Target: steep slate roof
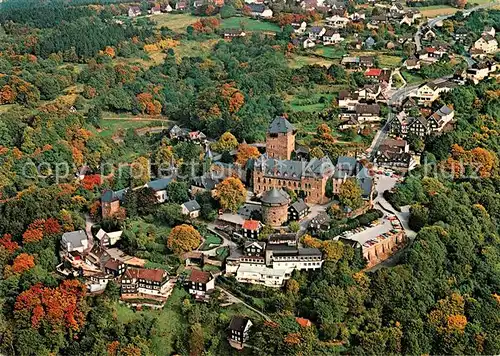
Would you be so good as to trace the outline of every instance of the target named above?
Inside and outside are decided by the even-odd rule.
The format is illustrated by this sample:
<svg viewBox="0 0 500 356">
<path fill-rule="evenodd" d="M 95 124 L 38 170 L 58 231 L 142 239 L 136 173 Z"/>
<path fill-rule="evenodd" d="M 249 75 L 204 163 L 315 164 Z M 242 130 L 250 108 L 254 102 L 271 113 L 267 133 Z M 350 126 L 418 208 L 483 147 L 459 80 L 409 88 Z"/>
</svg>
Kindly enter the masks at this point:
<svg viewBox="0 0 500 356">
<path fill-rule="evenodd" d="M 269 204 L 287 204 L 289 201 L 289 197 L 287 193 L 281 189 L 279 190 L 273 187 L 271 190 L 267 191 L 263 194 L 261 199 L 262 203 Z"/>
<path fill-rule="evenodd" d="M 101 196 L 101 201 L 104 202 L 112 202 L 118 200 L 122 201 L 125 194 L 128 190 L 128 187 L 124 189 L 113 192 L 112 190 L 105 190 Z"/>
<path fill-rule="evenodd" d="M 88 238 L 84 230 L 79 230 L 77 231 L 67 232 L 62 235 L 61 244 L 66 248 L 67 244 L 69 243 L 71 247 L 72 248 L 76 248 L 83 247 L 82 241 L 84 241 L 88 239 Z"/>
<path fill-rule="evenodd" d="M 371 114 L 378 115 L 380 112 L 380 106 L 377 104 L 357 104 L 355 108 L 357 114 Z"/>
<path fill-rule="evenodd" d="M 173 179 L 169 177 L 170 178 L 164 178 L 155 180 L 150 182 L 145 185 L 155 191 L 158 191 L 165 190 L 168 185 Z"/>
<path fill-rule="evenodd" d="M 266 8 L 264 4 L 250 3 L 249 4 L 245 4 L 246 7 L 247 5 L 250 9 L 252 13 L 262 13 L 264 12 Z"/>
<path fill-rule="evenodd" d="M 309 161 L 277 160 L 272 158 L 268 158 L 267 155 L 262 155 L 255 163 L 255 168 L 264 172 L 264 176 L 281 177 L 288 179 L 300 180 L 301 176 L 306 176 L 311 177 L 328 175 L 333 169 L 333 165 L 328 155 L 320 159 L 314 158 Z"/>
<path fill-rule="evenodd" d="M 274 119 L 271 123 L 268 128 L 268 133 L 272 134 L 283 133 L 287 133 L 295 131 L 295 129 L 293 125 L 285 118 L 281 116 L 279 116 Z"/>
<path fill-rule="evenodd" d="M 290 206 L 290 207 L 294 209 L 299 213 L 303 211 L 308 209 L 309 208 L 307 204 L 301 199 L 299 199 Z"/>
<path fill-rule="evenodd" d="M 186 209 L 190 212 L 196 211 L 201 209 L 200 205 L 199 204 L 195 199 L 188 201 L 182 204 Z"/>
<path fill-rule="evenodd" d="M 213 190 L 215 187 L 217 183 L 215 180 L 210 177 L 202 176 L 198 177 L 194 177 L 192 180 L 192 185 L 199 187 L 201 187 L 208 190 Z"/>
<path fill-rule="evenodd" d="M 230 323 L 229 328 L 231 330 L 242 332 L 244 331 L 249 321 L 249 318 L 240 316 L 233 316 Z"/>
</svg>

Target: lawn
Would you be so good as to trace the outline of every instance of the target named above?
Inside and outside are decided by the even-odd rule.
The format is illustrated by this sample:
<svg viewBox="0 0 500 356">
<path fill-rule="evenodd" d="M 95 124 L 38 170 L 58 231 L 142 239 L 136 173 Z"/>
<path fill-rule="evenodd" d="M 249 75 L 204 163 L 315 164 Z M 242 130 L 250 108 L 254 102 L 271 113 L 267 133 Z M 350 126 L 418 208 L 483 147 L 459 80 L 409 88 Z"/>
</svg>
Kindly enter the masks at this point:
<svg viewBox="0 0 500 356">
<path fill-rule="evenodd" d="M 218 236 L 214 234 L 210 233 L 208 233 L 204 235 L 205 241 L 201 247 L 199 249 L 203 251 L 211 249 L 218 246 L 222 243 L 222 239 Z"/>
<path fill-rule="evenodd" d="M 141 119 L 140 121 L 134 119 L 112 120 L 108 120 L 104 119 L 101 124 L 102 128 L 99 132 L 99 135 L 103 137 L 111 137 L 118 133 L 119 130 L 127 131 L 129 129 L 134 129 L 143 127 L 150 126 L 156 122 L 153 120 L 150 121 L 146 119 L 146 120 Z"/>
<path fill-rule="evenodd" d="M 174 52 L 177 58 L 190 57 L 197 57 L 206 58 L 210 53 L 215 45 L 220 39 L 209 39 L 202 42 L 198 41 L 190 40 L 182 40 L 178 47 L 174 47 Z"/>
<path fill-rule="evenodd" d="M 156 22 L 158 28 L 165 26 L 173 31 L 178 32 L 185 32 L 187 27 L 197 21 L 199 18 L 190 14 L 185 13 L 181 14 L 163 14 L 153 15 L 150 18 Z"/>
<path fill-rule="evenodd" d="M 343 55 L 347 53 L 345 49 L 341 47 L 335 46 L 323 46 L 325 47 L 320 47 L 315 50 L 314 53 L 320 56 L 332 59 L 341 59 Z"/>
<path fill-rule="evenodd" d="M 381 56 L 378 56 L 379 67 L 384 68 L 395 68 L 400 66 L 401 64 L 401 57 L 397 56 L 383 55 L 379 55 Z"/>
<path fill-rule="evenodd" d="M 434 5 L 432 6 L 418 7 L 417 9 L 421 12 L 423 16 L 430 18 L 435 17 L 442 15 L 449 15 L 453 14 L 458 11 L 458 9 L 447 5 Z"/>
<path fill-rule="evenodd" d="M 419 76 L 411 73 L 406 70 L 403 70 L 400 72 L 408 84 L 414 84 L 425 81 Z"/>
<path fill-rule="evenodd" d="M 292 68 L 300 68 L 309 65 L 317 64 L 322 66 L 329 67 L 333 64 L 338 63 L 338 61 L 334 61 L 319 57 L 300 55 L 293 55 L 288 61 L 289 67 Z"/>
<path fill-rule="evenodd" d="M 273 23 L 269 22 L 252 19 L 244 17 L 230 17 L 232 18 L 223 19 L 221 22 L 221 28 L 240 28 L 246 31 L 277 32 L 282 32 L 279 26 Z"/>
<path fill-rule="evenodd" d="M 170 355 L 175 351 L 173 347 L 177 337 L 183 337 L 187 332 L 188 327 L 187 322 L 182 314 L 181 307 L 182 302 L 188 295 L 185 290 L 176 287 L 167 302 L 164 308 L 160 310 L 147 310 L 135 312 L 126 305 L 122 304 L 116 304 L 115 308 L 118 321 L 122 323 L 127 323 L 133 320 L 140 319 L 147 315 L 157 316 L 158 320 L 156 327 L 153 330 L 153 335 L 151 339 L 151 350 L 154 355 Z"/>
</svg>

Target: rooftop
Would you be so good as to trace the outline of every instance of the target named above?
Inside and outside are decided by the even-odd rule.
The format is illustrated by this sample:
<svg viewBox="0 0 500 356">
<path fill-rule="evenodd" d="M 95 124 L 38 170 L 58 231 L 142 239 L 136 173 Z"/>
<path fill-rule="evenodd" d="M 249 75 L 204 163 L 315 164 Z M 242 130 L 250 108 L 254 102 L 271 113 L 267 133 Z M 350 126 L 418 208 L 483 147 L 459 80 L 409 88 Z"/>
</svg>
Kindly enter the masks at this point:
<svg viewBox="0 0 500 356">
<path fill-rule="evenodd" d="M 191 269 L 191 274 L 189 278 L 189 281 L 197 283 L 203 283 L 205 284 L 209 282 L 212 278 L 211 274 L 208 272 L 203 271 L 194 269 L 192 271 Z"/>
<path fill-rule="evenodd" d="M 283 133 L 287 133 L 295 131 L 294 127 L 286 118 L 282 116 L 278 116 L 271 122 L 268 128 L 268 133 L 273 134 Z"/>
<path fill-rule="evenodd" d="M 289 200 L 289 196 L 284 190 L 280 189 L 272 188 L 271 190 L 264 192 L 261 199 L 262 203 L 267 204 L 276 204 L 283 205 L 288 204 Z"/>
</svg>

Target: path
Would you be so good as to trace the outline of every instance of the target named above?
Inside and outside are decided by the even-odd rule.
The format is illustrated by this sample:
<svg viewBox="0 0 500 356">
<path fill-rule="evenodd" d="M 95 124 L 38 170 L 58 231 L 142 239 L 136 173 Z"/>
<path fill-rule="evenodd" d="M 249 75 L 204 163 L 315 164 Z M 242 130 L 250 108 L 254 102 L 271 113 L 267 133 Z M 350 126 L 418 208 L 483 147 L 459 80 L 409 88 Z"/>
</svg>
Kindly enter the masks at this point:
<svg viewBox="0 0 500 356">
<path fill-rule="evenodd" d="M 197 250 L 205 255 L 210 256 L 216 256 L 216 252 L 218 248 L 227 246 L 230 250 L 237 247 L 237 245 L 235 242 L 231 241 L 230 236 L 222 232 L 216 230 L 215 228 L 215 224 L 211 223 L 207 225 L 208 232 L 209 231 L 219 236 L 222 240 L 222 244 L 209 250 L 203 251 L 202 251 L 198 249 Z M 201 243 L 200 248 L 202 244 Z"/>
<path fill-rule="evenodd" d="M 148 122 L 152 121 L 165 122 L 173 122 L 173 120 L 169 120 L 168 118 L 164 118 L 152 117 L 151 118 L 145 117 L 103 117 L 102 120 L 106 120 L 125 121 L 129 121 Z"/>
<path fill-rule="evenodd" d="M 235 296 L 225 289 L 219 286 L 215 287 L 220 290 L 222 292 L 227 296 L 229 301 L 231 301 L 235 303 L 240 303 L 244 305 L 248 308 L 261 316 L 265 319 L 267 320 L 271 320 L 271 318 L 267 315 Z"/>
</svg>

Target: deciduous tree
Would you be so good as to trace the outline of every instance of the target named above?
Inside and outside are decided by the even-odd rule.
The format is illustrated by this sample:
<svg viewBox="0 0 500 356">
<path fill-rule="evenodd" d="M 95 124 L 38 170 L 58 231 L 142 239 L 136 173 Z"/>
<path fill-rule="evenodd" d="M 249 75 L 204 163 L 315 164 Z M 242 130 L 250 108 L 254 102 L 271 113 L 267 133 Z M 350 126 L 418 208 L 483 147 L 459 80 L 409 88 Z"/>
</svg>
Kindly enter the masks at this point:
<svg viewBox="0 0 500 356">
<path fill-rule="evenodd" d="M 183 253 L 191 251 L 200 245 L 201 241 L 201 235 L 193 226 L 185 224 L 177 226 L 173 228 L 168 238 L 167 243 L 168 248 L 178 255 L 181 256 Z"/>
<path fill-rule="evenodd" d="M 223 181 L 216 187 L 215 192 L 216 199 L 218 199 L 222 208 L 229 211 L 236 212 L 241 205 L 246 201 L 247 192 L 242 182 L 238 178 L 230 177 Z"/>
</svg>

